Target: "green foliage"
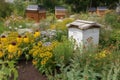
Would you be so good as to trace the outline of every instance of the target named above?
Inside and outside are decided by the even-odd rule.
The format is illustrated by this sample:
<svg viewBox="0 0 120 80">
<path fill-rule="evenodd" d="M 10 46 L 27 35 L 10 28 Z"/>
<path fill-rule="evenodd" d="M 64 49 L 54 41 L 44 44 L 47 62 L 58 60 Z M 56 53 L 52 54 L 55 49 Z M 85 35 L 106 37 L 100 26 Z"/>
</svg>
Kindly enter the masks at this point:
<svg viewBox="0 0 120 80">
<path fill-rule="evenodd" d="M 62 41 L 63 36 L 67 36 L 68 35 L 66 30 L 62 31 L 63 30 L 57 30 L 56 35 L 56 40 L 60 42 Z"/>
<path fill-rule="evenodd" d="M 119 20 L 120 16 L 113 12 L 106 14 L 105 18 L 105 22 L 110 25 L 111 25 L 113 29 L 119 28 L 120 30 L 120 21 L 119 23 L 120 18 Z"/>
<path fill-rule="evenodd" d="M 111 45 L 111 42 L 114 43 L 112 39 L 110 42 L 110 37 L 112 33 L 112 31 L 106 30 L 103 28 L 101 28 L 100 33 L 100 40 L 99 41 L 101 46 L 103 47 L 107 47 Z M 102 46 L 103 45 L 105 46 Z"/>
<path fill-rule="evenodd" d="M 45 30 L 49 29 L 49 27 L 56 30 L 56 35 L 54 39 L 49 39 L 44 42 L 48 41 L 52 42 L 52 40 L 56 40 L 60 42 L 60 44 L 56 44 L 58 45 L 51 51 L 49 52 L 53 55 L 52 56 L 48 61 L 46 57 L 45 59 L 49 62 L 45 62 L 43 63 L 41 62 L 43 58 L 40 58 L 40 56 L 38 54 L 34 53 L 38 50 L 40 51 L 36 52 L 42 54 L 43 52 L 44 56 L 47 51 L 43 50 L 47 48 L 47 46 L 43 46 L 45 47 L 40 49 L 41 48 L 36 49 L 36 45 L 35 48 L 35 52 L 33 53 L 32 51 L 32 55 L 34 55 L 34 57 L 34 61 L 33 62 L 35 66 L 36 64 L 38 68 L 42 73 L 46 72 L 44 73 L 48 76 L 49 80 L 119 80 L 120 72 L 120 54 L 119 56 L 120 50 L 119 51 L 120 45 L 120 33 L 119 29 L 120 22 L 119 24 L 120 18 L 120 17 L 114 13 L 108 13 L 105 17 L 98 17 L 96 16 L 92 18 L 88 18 L 89 16 L 90 15 L 86 14 L 81 13 L 80 15 L 76 15 L 74 18 L 76 19 L 93 20 L 105 25 L 105 27 L 101 29 L 100 36 L 100 46 L 101 48 L 102 45 L 102 49 L 100 48 L 100 49 L 94 48 L 92 45 L 88 50 L 81 52 L 79 48 L 75 50 L 74 51 L 74 46 L 73 42 L 69 41 L 67 38 L 67 29 L 66 24 L 67 24 L 73 21 L 72 19 L 65 19 L 62 21 L 58 21 L 58 23 L 53 15 L 46 19 L 41 21 L 39 26 L 38 26 L 41 30 Z M 1 61 L 0 72 L 0 79 L 7 80 L 11 76 L 11 72 L 13 72 L 15 78 L 13 79 L 17 79 L 18 74 L 16 71 L 14 64 L 14 62 L 8 61 L 5 62 Z M 6 24 L 8 19 L 8 23 L 9 21 L 8 27 L 11 26 L 14 28 L 17 26 L 21 25 L 24 27 L 26 27 L 26 20 L 24 20 L 22 19 L 24 18 L 13 16 L 9 18 L 5 18 Z M 20 5 L 19 5 L 20 14 L 23 15 L 24 10 L 21 10 L 25 7 L 24 6 L 20 7 Z M 108 27 L 109 24 L 112 28 L 111 30 L 106 28 Z M 29 50 L 29 48 L 28 47 L 25 51 L 27 54 Z M 0 25 L 3 26 L 2 22 L 1 21 Z M 0 30 L 3 31 L 2 28 Z M 51 49 L 51 46 L 50 48 L 47 49 Z M 37 58 L 35 58 L 36 56 L 37 55 Z M 19 12 L 19 11 L 17 12 L 18 14 Z M 78 0 L 74 0 L 76 1 Z M 52 22 L 52 26 L 51 24 Z"/>
<path fill-rule="evenodd" d="M 21 16 L 24 16 L 26 7 L 28 4 L 29 3 L 21 0 L 15 0 L 13 4 L 13 13 Z"/>
<path fill-rule="evenodd" d="M 72 11 L 80 13 L 78 12 L 82 11 L 86 11 L 87 8 L 90 4 L 90 0 L 85 0 L 87 1 L 81 0 L 65 0 L 66 4 L 67 4 L 71 5 Z"/>
<path fill-rule="evenodd" d="M 12 11 L 11 4 L 10 3 L 6 3 L 4 0 L 0 0 L 0 17 L 5 18 L 5 17 L 10 15 Z"/>
<path fill-rule="evenodd" d="M 100 46 L 104 48 L 107 47 L 111 46 L 115 46 L 117 44 L 120 48 L 119 43 L 120 45 L 120 33 L 119 28 L 117 31 L 116 29 L 111 31 L 109 30 L 107 30 L 101 29 L 100 36 Z"/>
<path fill-rule="evenodd" d="M 0 26 L 0 34 L 5 31 L 5 28 L 3 24 L 3 21 L 1 21 L 0 24 L 1 28 Z"/>
<path fill-rule="evenodd" d="M 49 26 L 51 21 L 48 20 L 50 19 L 45 19 L 40 21 L 40 27 L 39 25 L 40 30 L 44 30 L 42 31 L 49 29 Z"/>
<path fill-rule="evenodd" d="M 27 20 L 29 19 L 24 19 L 23 17 L 16 15 L 12 15 L 10 16 L 5 18 L 3 23 L 5 27 L 6 29 L 7 27 L 7 31 L 8 30 L 14 31 L 21 28 L 25 28 L 32 27 L 33 21 Z M 27 26 L 27 24 L 28 24 L 28 25 Z"/>
<path fill-rule="evenodd" d="M 101 28 L 100 33 L 100 45 L 105 48 L 106 47 L 113 45 L 114 45 L 118 44 L 119 46 L 120 39 L 120 35 L 119 37 L 120 31 L 119 32 L 120 27 L 119 18 L 119 15 L 116 14 L 116 13 L 112 11 L 108 13 L 107 13 L 104 17 L 103 21 L 100 21 L 101 20 L 103 19 L 98 20 L 101 22 L 101 24 L 104 24 L 105 26 Z"/>
<path fill-rule="evenodd" d="M 11 76 L 12 77 L 13 75 L 13 79 L 16 80 L 17 80 L 18 76 L 18 73 L 16 69 L 14 63 L 15 65 L 15 61 L 6 61 L 0 60 L 0 80 L 9 80 Z"/>
<path fill-rule="evenodd" d="M 75 55 L 74 56 L 72 60 L 71 59 L 71 64 L 69 66 L 61 65 L 64 67 L 61 67 L 61 73 L 59 74 L 55 74 L 55 76 L 54 77 L 48 76 L 50 79 L 48 80 L 119 80 L 120 72 L 120 58 L 119 54 L 120 50 L 119 49 L 115 49 L 110 51 L 109 49 L 107 50 L 101 50 L 99 53 L 99 50 L 95 50 L 90 48 L 89 50 L 82 53 L 81 53 L 78 51 L 74 52 Z M 99 58 L 97 58 L 98 54 L 107 54 L 105 55 L 107 56 L 99 55 Z"/>
<path fill-rule="evenodd" d="M 65 65 L 69 64 L 69 62 L 73 54 L 74 48 L 74 44 L 70 41 L 65 38 L 67 37 L 62 37 L 62 41 L 63 40 L 60 44 L 56 46 L 53 52 L 55 56 L 53 57 L 55 57 L 55 61 L 56 63 L 61 65 L 62 64 L 67 64 Z"/>
</svg>

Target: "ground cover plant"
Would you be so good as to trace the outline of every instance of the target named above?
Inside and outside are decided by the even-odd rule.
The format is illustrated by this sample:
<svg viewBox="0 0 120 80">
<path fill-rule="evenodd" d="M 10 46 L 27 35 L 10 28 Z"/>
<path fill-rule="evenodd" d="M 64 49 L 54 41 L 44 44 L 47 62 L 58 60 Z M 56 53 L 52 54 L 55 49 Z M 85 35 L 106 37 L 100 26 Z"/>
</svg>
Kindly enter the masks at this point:
<svg viewBox="0 0 120 80">
<path fill-rule="evenodd" d="M 81 15 L 77 14 L 77 18 L 76 15 L 72 18 L 66 18 L 62 20 L 58 20 L 51 21 L 54 19 L 52 18 L 45 20 L 43 20 L 43 22 L 35 28 L 33 28 L 32 32 L 27 32 L 20 34 L 19 34 L 15 28 L 21 25 L 25 27 L 27 27 L 25 23 L 29 23 L 25 20 L 23 20 L 24 18 L 19 19 L 19 17 L 15 17 L 11 19 L 11 18 L 12 17 L 8 18 L 8 22 L 10 18 L 10 22 L 9 26 L 13 27 L 11 31 L 10 31 L 6 34 L 2 34 L 0 38 L 0 56 L 1 64 L 3 64 L 0 68 L 1 71 L 3 70 L 3 72 L 1 72 L 1 74 L 5 71 L 2 69 L 6 69 L 10 68 L 9 74 L 5 74 L 3 75 L 7 75 L 5 78 L 7 79 L 12 74 L 10 74 L 13 70 L 13 74 L 15 71 L 15 79 L 17 80 L 17 74 L 16 70 L 13 65 L 12 67 L 8 66 L 4 66 L 3 62 L 9 61 L 7 63 L 7 64 L 11 63 L 12 65 L 14 64 L 10 62 L 16 62 L 16 63 L 23 59 L 26 61 L 30 60 L 34 66 L 38 69 L 39 72 L 46 75 L 48 79 L 49 80 L 119 80 L 120 72 L 120 57 L 119 53 L 120 53 L 119 47 L 120 49 L 119 43 L 120 45 L 119 32 L 119 25 L 120 27 L 119 20 L 119 15 L 118 15 L 113 12 L 111 12 L 106 15 L 102 17 L 92 16 L 88 14 L 81 13 Z M 74 42 L 70 41 L 68 38 L 66 23 L 67 24 L 71 22 L 76 19 L 78 19 L 91 20 L 96 21 L 104 25 L 101 29 L 100 36 L 100 44 L 99 46 L 95 48 L 92 46 L 87 50 L 82 52 L 81 53 L 80 48 L 74 49 Z M 5 77 L 0 75 L 0 79 L 2 79 Z M 1 68 L 3 67 L 7 67 L 5 68 Z M 7 20 L 6 18 L 5 23 Z M 112 25 L 111 23 L 112 20 Z"/>
</svg>

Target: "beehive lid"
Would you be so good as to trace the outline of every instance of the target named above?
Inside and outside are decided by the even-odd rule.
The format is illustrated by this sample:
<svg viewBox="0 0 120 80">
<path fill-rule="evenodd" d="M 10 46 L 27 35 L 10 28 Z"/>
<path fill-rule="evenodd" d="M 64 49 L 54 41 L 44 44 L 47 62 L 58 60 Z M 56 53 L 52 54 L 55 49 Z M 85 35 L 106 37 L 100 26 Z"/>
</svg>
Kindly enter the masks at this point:
<svg viewBox="0 0 120 80">
<path fill-rule="evenodd" d="M 92 28 L 100 28 L 101 26 L 101 25 L 95 22 L 91 21 L 79 20 L 77 20 L 69 24 L 67 24 L 68 29 L 69 28 L 73 27 L 71 28 L 78 28 L 82 30 L 86 30 Z"/>
<path fill-rule="evenodd" d="M 38 5 L 28 5 L 26 9 L 27 10 L 38 10 Z"/>
<path fill-rule="evenodd" d="M 98 10 L 108 10 L 107 7 L 103 6 L 101 7 L 97 7 Z"/>
<path fill-rule="evenodd" d="M 89 11 L 96 11 L 96 8 L 94 7 L 92 7 L 87 10 Z"/>
<path fill-rule="evenodd" d="M 55 6 L 55 10 L 66 11 L 66 8 L 62 6 Z"/>
</svg>

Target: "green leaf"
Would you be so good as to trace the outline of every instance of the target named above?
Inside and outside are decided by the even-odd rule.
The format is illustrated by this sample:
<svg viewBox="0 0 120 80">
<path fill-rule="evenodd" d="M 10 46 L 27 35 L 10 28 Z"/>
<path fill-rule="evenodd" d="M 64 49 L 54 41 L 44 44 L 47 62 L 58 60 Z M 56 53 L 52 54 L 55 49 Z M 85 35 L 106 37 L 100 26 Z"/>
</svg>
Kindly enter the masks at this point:
<svg viewBox="0 0 120 80">
<path fill-rule="evenodd" d="M 67 72 L 67 74 L 68 80 L 74 80 L 74 77 L 72 72 Z"/>
<path fill-rule="evenodd" d="M 9 63 L 8 61 L 8 66 L 11 68 L 15 67 L 14 66 L 15 61 L 10 61 Z"/>
<path fill-rule="evenodd" d="M 18 76 L 18 71 L 14 68 L 13 67 L 12 71 L 14 75 L 14 80 L 17 80 Z"/>
</svg>

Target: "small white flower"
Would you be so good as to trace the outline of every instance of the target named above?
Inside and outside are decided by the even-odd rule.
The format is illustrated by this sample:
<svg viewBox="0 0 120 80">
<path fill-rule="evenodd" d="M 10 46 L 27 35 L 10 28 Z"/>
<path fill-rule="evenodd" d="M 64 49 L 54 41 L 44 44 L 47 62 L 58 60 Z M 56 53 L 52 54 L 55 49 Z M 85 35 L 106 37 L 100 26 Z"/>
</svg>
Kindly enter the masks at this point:
<svg viewBox="0 0 120 80">
<path fill-rule="evenodd" d="M 11 25 L 10 27 L 9 25 L 9 29 L 12 29 Z"/>
<path fill-rule="evenodd" d="M 20 25 L 19 28 L 22 28 L 22 25 Z"/>
<path fill-rule="evenodd" d="M 13 29 L 17 30 L 19 28 L 16 27 Z"/>
</svg>

